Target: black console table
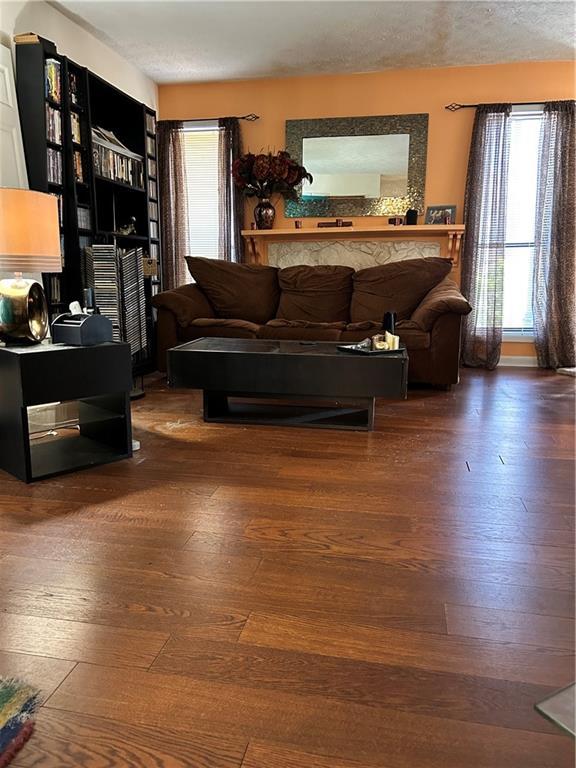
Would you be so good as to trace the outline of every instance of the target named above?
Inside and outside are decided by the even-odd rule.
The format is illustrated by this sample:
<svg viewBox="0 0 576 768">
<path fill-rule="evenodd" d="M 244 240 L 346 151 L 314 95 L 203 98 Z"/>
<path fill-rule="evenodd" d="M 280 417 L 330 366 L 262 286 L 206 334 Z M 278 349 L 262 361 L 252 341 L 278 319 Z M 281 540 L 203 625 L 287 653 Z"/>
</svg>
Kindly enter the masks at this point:
<svg viewBox="0 0 576 768">
<path fill-rule="evenodd" d="M 123 343 L 108 343 L 87 347 L 45 344 L 27 347 L 0 347 L 0 468 L 27 482 L 131 457 L 132 453 L 130 406 L 129 396 L 132 384 L 130 345 Z M 28 407 L 76 400 L 78 409 L 78 428 L 65 430 L 57 428 L 36 439 L 30 439 Z"/>
</svg>

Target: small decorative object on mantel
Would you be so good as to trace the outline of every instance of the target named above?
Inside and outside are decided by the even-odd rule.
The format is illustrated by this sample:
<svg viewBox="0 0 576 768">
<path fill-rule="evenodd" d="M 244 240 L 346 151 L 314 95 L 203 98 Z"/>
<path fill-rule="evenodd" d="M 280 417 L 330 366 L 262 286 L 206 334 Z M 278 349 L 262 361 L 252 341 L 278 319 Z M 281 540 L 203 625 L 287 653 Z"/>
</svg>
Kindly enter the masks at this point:
<svg viewBox="0 0 576 768">
<path fill-rule="evenodd" d="M 342 219 L 337 219 L 333 221 L 328 221 L 318 222 L 317 225 L 318 228 L 324 228 L 345 227 L 352 227 L 352 221 L 350 220 L 346 221 Z"/>
<path fill-rule="evenodd" d="M 233 162 L 232 173 L 235 185 L 241 190 L 246 197 L 257 197 L 259 201 L 254 210 L 254 218 L 258 229 L 272 229 L 275 217 L 275 209 L 270 199 L 273 194 L 291 194 L 303 180 L 313 181 L 313 177 L 285 151 L 280 151 L 275 155 L 271 153 L 254 155 L 248 152 Z"/>
<path fill-rule="evenodd" d="M 418 221 L 418 211 L 415 209 L 409 209 L 406 211 L 405 222 L 406 225 L 417 225 Z"/>
<path fill-rule="evenodd" d="M 397 217 L 392 217 L 388 219 L 388 224 L 394 226 L 400 226 L 404 224 L 404 218 L 399 216 L 395 216 Z"/>
<path fill-rule="evenodd" d="M 425 224 L 448 224 L 446 225 L 454 224 L 456 219 L 456 205 L 437 205 L 435 206 L 428 206 L 426 210 Z"/>
<path fill-rule="evenodd" d="M 294 223 L 295 229 L 302 229 L 302 221 L 300 220 L 295 220 Z"/>
</svg>

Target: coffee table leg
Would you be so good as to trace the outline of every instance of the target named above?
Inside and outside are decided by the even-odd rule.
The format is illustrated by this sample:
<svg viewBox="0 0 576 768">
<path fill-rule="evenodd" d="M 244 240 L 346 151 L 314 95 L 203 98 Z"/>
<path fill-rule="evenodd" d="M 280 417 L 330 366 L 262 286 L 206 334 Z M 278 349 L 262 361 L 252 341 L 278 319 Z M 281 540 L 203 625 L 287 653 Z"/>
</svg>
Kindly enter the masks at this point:
<svg viewBox="0 0 576 768">
<path fill-rule="evenodd" d="M 228 396 L 226 393 L 203 390 L 203 415 L 205 421 L 220 419 L 229 415 Z"/>
<path fill-rule="evenodd" d="M 369 398 L 367 406 L 367 431 L 374 431 L 375 407 L 375 398 Z"/>
<path fill-rule="evenodd" d="M 268 424 L 291 426 L 316 427 L 370 431 L 374 430 L 374 420 L 375 398 L 326 398 L 327 402 L 324 408 L 320 398 L 315 397 L 316 403 L 314 407 L 303 407 L 291 403 L 292 397 L 277 395 L 251 395 L 244 393 L 226 393 L 215 391 L 203 390 L 203 414 L 205 422 Z M 243 407 L 240 411 L 230 403 L 229 397 L 243 400 Z M 279 400 L 286 400 L 286 405 L 278 404 Z M 298 400 L 307 396 L 293 396 Z M 276 402 L 270 404 L 270 399 Z"/>
</svg>

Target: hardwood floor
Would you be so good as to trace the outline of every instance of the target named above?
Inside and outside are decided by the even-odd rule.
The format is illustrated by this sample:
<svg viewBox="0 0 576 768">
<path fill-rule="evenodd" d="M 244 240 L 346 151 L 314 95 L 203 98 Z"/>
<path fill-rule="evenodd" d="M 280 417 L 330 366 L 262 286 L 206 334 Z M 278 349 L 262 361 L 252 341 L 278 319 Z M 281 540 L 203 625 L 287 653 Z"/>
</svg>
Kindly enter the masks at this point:
<svg viewBox="0 0 576 768">
<path fill-rule="evenodd" d="M 19 768 L 518 768 L 569 768 L 574 763 L 574 742 L 535 712 L 534 703 L 573 679 L 574 379 L 545 372 L 506 368 L 492 373 L 464 370 L 461 384 L 450 393 L 414 389 L 406 402 L 378 403 L 375 433 L 203 424 L 199 392 L 167 391 L 161 377 L 149 379 L 146 398 L 132 404 L 135 435 L 143 444 L 135 459 L 28 485 L 0 472 L 0 675 L 20 675 L 41 688 L 44 700 L 34 736 L 13 764 Z"/>
</svg>

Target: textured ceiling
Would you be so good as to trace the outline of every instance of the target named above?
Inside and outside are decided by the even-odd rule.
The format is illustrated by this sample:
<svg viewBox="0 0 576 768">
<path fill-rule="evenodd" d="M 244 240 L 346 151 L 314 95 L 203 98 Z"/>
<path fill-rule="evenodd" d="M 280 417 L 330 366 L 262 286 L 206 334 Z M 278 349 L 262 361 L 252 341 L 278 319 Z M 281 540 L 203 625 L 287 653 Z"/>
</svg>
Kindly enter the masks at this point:
<svg viewBox="0 0 576 768">
<path fill-rule="evenodd" d="M 76 20 L 157 82 L 202 81 L 310 74 L 376 71 L 381 69 L 473 65 L 505 62 L 572 59 L 575 51 L 575 2 L 496 0 L 491 1 L 459 0 L 365 2 L 294 0 L 186 2 L 158 1 L 111 2 L 104 0 L 63 0 L 51 3 Z"/>
</svg>

